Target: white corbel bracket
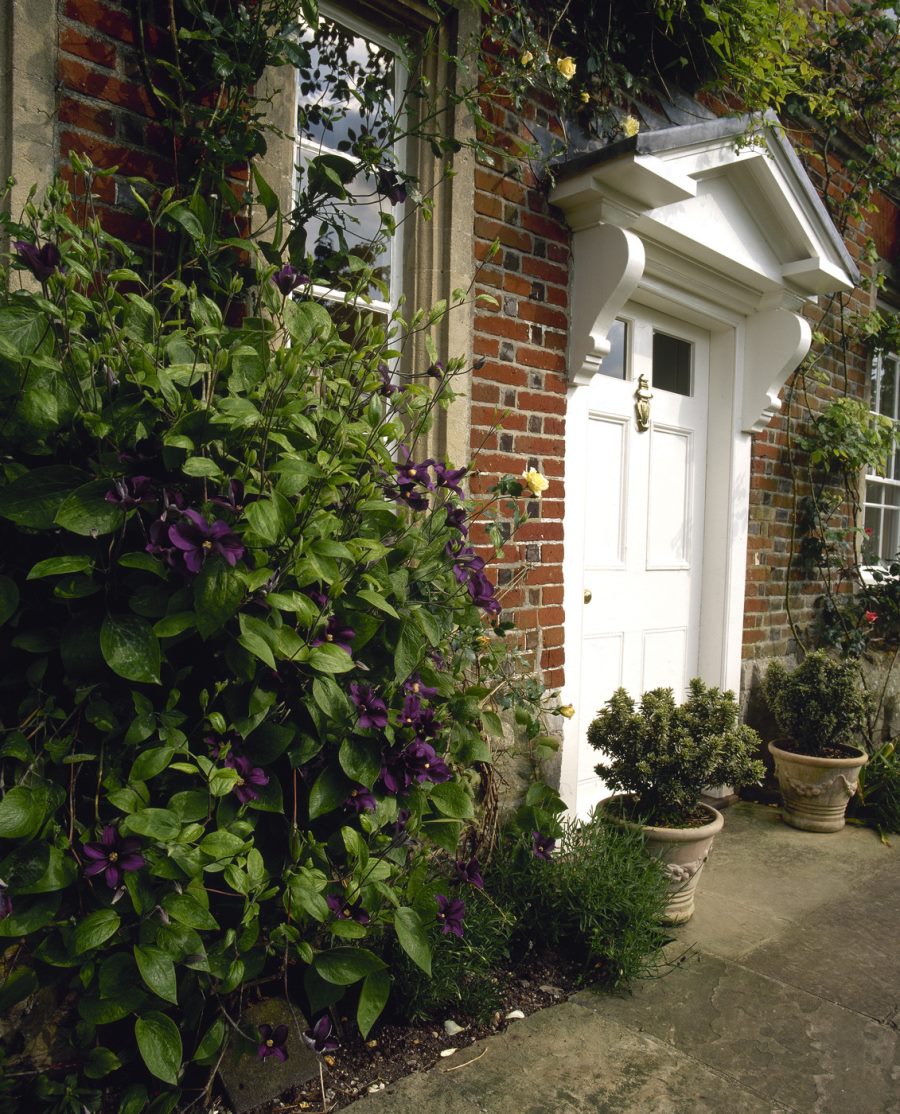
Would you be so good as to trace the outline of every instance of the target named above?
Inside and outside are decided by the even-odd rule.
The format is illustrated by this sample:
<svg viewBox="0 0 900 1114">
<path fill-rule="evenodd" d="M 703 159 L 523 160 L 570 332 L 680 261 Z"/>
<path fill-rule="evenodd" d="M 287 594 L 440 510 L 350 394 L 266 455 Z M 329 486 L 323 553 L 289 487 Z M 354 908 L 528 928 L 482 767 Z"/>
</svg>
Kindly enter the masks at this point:
<svg viewBox="0 0 900 1114">
<path fill-rule="evenodd" d="M 747 433 L 763 431 L 781 407 L 779 393 L 790 375 L 806 356 L 811 344 L 811 327 L 804 317 L 787 309 L 775 308 L 756 313 L 747 319 L 744 334 L 743 384 L 742 399 L 742 430 Z"/>
<path fill-rule="evenodd" d="M 616 317 L 636 289 L 644 270 L 645 254 L 643 243 L 637 235 L 615 225 L 601 224 L 576 231 L 573 245 L 574 268 L 569 371 L 570 382 L 576 385 L 588 385 L 599 370 L 603 358 L 610 352 L 609 331 Z"/>
</svg>

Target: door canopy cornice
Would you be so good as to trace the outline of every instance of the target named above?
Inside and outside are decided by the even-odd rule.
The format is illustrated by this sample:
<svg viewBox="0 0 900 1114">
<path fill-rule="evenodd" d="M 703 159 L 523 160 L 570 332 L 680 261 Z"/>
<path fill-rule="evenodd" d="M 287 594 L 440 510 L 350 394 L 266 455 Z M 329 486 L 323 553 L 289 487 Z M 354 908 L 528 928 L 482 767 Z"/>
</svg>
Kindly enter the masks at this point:
<svg viewBox="0 0 900 1114">
<path fill-rule="evenodd" d="M 640 285 L 664 287 L 687 298 L 700 299 L 728 320 L 743 324 L 742 428 L 748 432 L 763 428 L 779 407 L 778 392 L 808 351 L 812 333 L 801 311 L 821 295 L 852 290 L 860 275 L 793 149 L 774 120 L 766 124 L 758 138 L 738 147 L 737 140 L 747 132 L 748 120 L 731 118 L 644 133 L 576 158 L 557 168 L 557 183 L 549 199 L 562 210 L 575 234 L 570 375 L 574 384 L 588 384 L 609 351 L 608 331 L 618 313 Z"/>
</svg>

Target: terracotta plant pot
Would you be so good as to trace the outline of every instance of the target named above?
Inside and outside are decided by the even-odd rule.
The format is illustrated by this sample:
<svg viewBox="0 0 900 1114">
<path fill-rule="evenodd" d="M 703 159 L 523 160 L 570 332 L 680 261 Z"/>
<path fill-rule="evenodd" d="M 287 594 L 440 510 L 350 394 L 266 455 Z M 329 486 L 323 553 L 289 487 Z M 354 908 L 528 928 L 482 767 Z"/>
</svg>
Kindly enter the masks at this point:
<svg viewBox="0 0 900 1114">
<path fill-rule="evenodd" d="M 618 794 L 601 803 L 605 816 L 615 824 L 643 832 L 648 852 L 663 863 L 668 880 L 669 897 L 663 919 L 664 923 L 670 925 L 681 924 L 690 919 L 694 911 L 694 896 L 701 871 L 709 855 L 714 837 L 724 826 L 724 816 L 712 806 L 701 804 L 697 806 L 709 814 L 709 822 L 700 827 L 672 828 L 643 825 L 622 819 L 603 806 L 622 797 Z"/>
<path fill-rule="evenodd" d="M 845 812 L 850 799 L 857 791 L 859 772 L 868 761 L 868 756 L 862 751 L 848 758 L 828 758 L 794 753 L 783 749 L 770 742 L 768 748 L 774 760 L 776 773 L 783 800 L 782 817 L 787 824 L 802 830 L 816 832 L 837 832 L 845 826 Z"/>
</svg>

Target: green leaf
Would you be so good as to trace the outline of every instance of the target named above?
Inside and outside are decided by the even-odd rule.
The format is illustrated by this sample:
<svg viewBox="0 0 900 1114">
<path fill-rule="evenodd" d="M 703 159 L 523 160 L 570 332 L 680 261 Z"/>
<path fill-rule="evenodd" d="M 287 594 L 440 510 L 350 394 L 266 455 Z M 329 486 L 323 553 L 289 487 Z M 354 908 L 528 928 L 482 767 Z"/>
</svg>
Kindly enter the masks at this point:
<svg viewBox="0 0 900 1114">
<path fill-rule="evenodd" d="M 202 930 L 213 930 L 219 927 L 217 921 L 199 901 L 188 893 L 176 894 L 168 894 L 163 898 L 161 905 L 173 920 L 190 928 Z"/>
<path fill-rule="evenodd" d="M 118 1110 L 118 1114 L 145 1114 L 149 1100 L 146 1088 L 138 1083 L 131 1086 L 123 1093 Z"/>
<path fill-rule="evenodd" d="M 8 519 L 19 525 L 45 530 L 53 528 L 56 514 L 64 500 L 72 494 L 73 489 L 83 484 L 88 474 L 81 470 L 63 466 L 54 466 L 30 471 L 0 490 L 0 516 Z"/>
<path fill-rule="evenodd" d="M 199 1044 L 193 1058 L 195 1062 L 203 1062 L 209 1060 L 217 1055 L 224 1041 L 226 1033 L 225 1022 L 220 1018 L 215 1020 L 204 1035 Z"/>
<path fill-rule="evenodd" d="M 45 896 L 40 896 L 31 901 L 16 901 L 13 913 L 0 920 L 0 938 L 10 938 L 26 936 L 47 925 L 55 916 L 60 904 L 61 896 L 58 892 Z"/>
<path fill-rule="evenodd" d="M 187 207 L 187 203 L 181 202 L 166 209 L 164 215 L 166 219 L 178 225 L 195 241 L 202 242 L 204 238 L 204 231 L 201 223 L 197 216 Z"/>
<path fill-rule="evenodd" d="M 166 569 L 160 560 L 147 553 L 135 552 L 123 554 L 119 559 L 118 563 L 124 567 L 140 569 L 151 573 L 161 579 L 166 580 L 168 575 Z"/>
<path fill-rule="evenodd" d="M 237 610 L 243 600 L 245 592 L 244 586 L 239 574 L 220 557 L 216 556 L 205 563 L 194 583 L 194 598 L 197 617 L 197 627 L 202 637 L 206 638 L 221 628 Z"/>
<path fill-rule="evenodd" d="M 147 1068 L 153 1075 L 167 1083 L 176 1084 L 182 1059 L 182 1043 L 179 1031 L 174 1022 L 164 1014 L 153 1012 L 138 1019 L 135 1024 L 135 1036 L 141 1056 Z"/>
<path fill-rule="evenodd" d="M 135 945 L 133 950 L 135 959 L 142 978 L 151 991 L 167 1001 L 177 1005 L 177 989 L 174 963 L 170 955 L 156 947 Z"/>
<path fill-rule="evenodd" d="M 308 664 L 319 672 L 327 674 L 338 674 L 348 672 L 355 667 L 351 655 L 339 647 L 328 643 L 324 643 L 312 649 L 309 655 Z"/>
<path fill-rule="evenodd" d="M 396 681 L 402 681 L 418 670 L 424 651 L 424 640 L 422 634 L 410 623 L 406 623 L 402 629 L 398 639 L 394 657 L 395 677 Z"/>
<path fill-rule="evenodd" d="M 361 989 L 357 1010 L 357 1023 L 363 1038 L 367 1037 L 373 1026 L 383 1011 L 389 997 L 391 985 L 391 978 L 388 970 L 380 970 L 371 972 L 366 978 Z"/>
<path fill-rule="evenodd" d="M 495 713 L 486 709 L 481 709 L 481 718 L 483 729 L 489 734 L 496 737 L 502 737 L 503 733 L 503 726 L 500 717 Z"/>
<path fill-rule="evenodd" d="M 86 1077 L 92 1079 L 102 1078 L 121 1067 L 121 1061 L 117 1055 L 108 1048 L 100 1046 L 91 1048 L 85 1060 L 83 1070 Z"/>
<path fill-rule="evenodd" d="M 471 819 L 474 815 L 474 807 L 471 797 L 459 782 L 452 781 L 434 785 L 430 790 L 429 798 L 442 814 L 453 819 Z"/>
<path fill-rule="evenodd" d="M 309 806 L 309 813 L 310 819 L 314 819 L 341 806 L 348 796 L 351 786 L 334 768 L 326 767 L 319 776 L 310 791 Z"/>
<path fill-rule="evenodd" d="M 407 954 L 427 975 L 431 976 L 431 950 L 427 934 L 416 911 L 410 907 L 399 907 L 394 914 L 394 926 L 400 945 Z"/>
<path fill-rule="evenodd" d="M 70 494 L 61 504 L 55 515 L 55 524 L 77 535 L 95 537 L 115 532 L 124 522 L 124 513 L 121 507 L 107 501 L 105 497 L 111 487 L 110 480 L 98 479 L 83 485 Z"/>
<path fill-rule="evenodd" d="M 214 461 L 207 457 L 193 457 L 186 459 L 182 466 L 182 470 L 184 474 L 191 477 L 208 478 L 216 478 L 222 475 L 222 471 L 219 465 Z"/>
<path fill-rule="evenodd" d="M 41 787 L 32 788 L 19 786 L 8 789 L 0 803 L 0 838 L 25 838 L 35 833 L 43 821 L 48 803 L 47 791 Z"/>
<path fill-rule="evenodd" d="M 168 767 L 175 753 L 175 747 L 155 747 L 142 752 L 134 762 L 128 777 L 128 781 L 147 781 L 156 776 Z"/>
<path fill-rule="evenodd" d="M 139 835 L 166 842 L 175 841 L 181 833 L 181 824 L 176 814 L 170 810 L 158 808 L 142 808 L 124 817 L 121 823 L 121 830 L 125 833 Z"/>
<path fill-rule="evenodd" d="M 373 786 L 381 770 L 381 748 L 378 741 L 365 739 L 348 734 L 342 741 L 339 752 L 339 759 L 341 767 L 351 780 L 362 784 L 369 788 Z"/>
<path fill-rule="evenodd" d="M 5 358 L 23 360 L 45 350 L 52 345 L 53 333 L 50 320 L 45 312 L 34 303 L 10 303 L 0 307 L 0 334 L 3 338 Z"/>
<path fill-rule="evenodd" d="M 22 967 L 13 971 L 0 988 L 0 1016 L 6 1015 L 9 1009 L 35 992 L 39 985 L 35 972 L 29 968 Z"/>
<path fill-rule="evenodd" d="M 339 985 L 350 985 L 366 977 L 375 971 L 380 971 L 386 967 L 385 962 L 368 949 L 349 947 L 339 947 L 326 952 L 321 952 L 315 957 L 314 966 L 319 975 L 328 982 Z"/>
<path fill-rule="evenodd" d="M 268 784 L 255 787 L 257 796 L 249 801 L 248 806 L 250 810 L 277 813 L 283 813 L 283 797 L 280 779 L 271 775 Z"/>
<path fill-rule="evenodd" d="M 18 607 L 20 596 L 18 588 L 14 581 L 6 576 L 0 575 L 0 625 L 4 624 L 16 611 Z"/>
<path fill-rule="evenodd" d="M 20 894 L 28 894 L 51 893 L 71 885 L 77 879 L 77 868 L 71 857 L 55 846 L 39 845 L 37 845 L 47 851 L 45 868 L 38 878 L 28 881 L 17 881 L 15 885 L 16 892 Z M 5 863 L 2 875 L 10 885 L 13 885 Z M 28 851 L 33 845 L 17 849 L 19 853 Z M 22 865 L 22 859 L 17 856 L 17 866 Z"/>
<path fill-rule="evenodd" d="M 239 619 L 241 634 L 238 640 L 241 645 L 252 654 L 261 660 L 272 669 L 276 669 L 276 664 L 272 649 L 265 637 L 261 635 L 258 628 L 265 625 L 260 621 L 241 613 Z"/>
<path fill-rule="evenodd" d="M 90 914 L 76 925 L 73 935 L 73 945 L 75 954 L 79 955 L 94 948 L 98 947 L 115 934 L 120 924 L 120 917 L 113 909 L 101 909 Z"/>
<path fill-rule="evenodd" d="M 89 572 L 93 566 L 93 560 L 87 556 L 64 556 L 42 560 L 34 565 L 29 572 L 26 579 L 33 580 L 55 575 L 61 575 L 69 573 Z"/>
<path fill-rule="evenodd" d="M 199 845 L 201 850 L 213 859 L 230 859 L 243 849 L 244 840 L 238 836 L 223 830 L 218 830 L 210 833 L 202 839 Z"/>
<path fill-rule="evenodd" d="M 358 592 L 357 596 L 379 610 L 399 620 L 400 616 L 393 606 L 381 595 L 376 591 L 369 589 L 363 589 Z"/>
<path fill-rule="evenodd" d="M 107 616 L 103 622 L 100 634 L 100 645 L 104 660 L 115 673 L 127 680 L 160 684 L 160 671 L 161 657 L 159 643 L 150 625 L 140 617 L 132 615 Z"/>
<path fill-rule="evenodd" d="M 267 218 L 271 219 L 274 214 L 279 211 L 279 201 L 275 192 L 263 177 L 255 163 L 252 163 L 252 170 L 253 178 L 256 186 L 258 198 L 265 210 Z"/>
<path fill-rule="evenodd" d="M 270 497 L 260 499 L 246 506 L 244 514 L 254 533 L 264 545 L 270 546 L 276 544 L 282 540 L 294 522 L 295 516 L 290 502 L 278 492 L 274 492 Z"/>
<path fill-rule="evenodd" d="M 307 346 L 315 336 L 328 337 L 333 329 L 333 323 L 330 315 L 324 307 L 309 301 L 300 301 L 288 298 L 284 305 L 285 325 L 294 345 L 301 348 Z"/>
<path fill-rule="evenodd" d="M 152 628 L 155 636 L 160 639 L 174 637 L 198 625 L 198 617 L 193 611 L 184 611 L 168 615 L 157 621 Z"/>
</svg>

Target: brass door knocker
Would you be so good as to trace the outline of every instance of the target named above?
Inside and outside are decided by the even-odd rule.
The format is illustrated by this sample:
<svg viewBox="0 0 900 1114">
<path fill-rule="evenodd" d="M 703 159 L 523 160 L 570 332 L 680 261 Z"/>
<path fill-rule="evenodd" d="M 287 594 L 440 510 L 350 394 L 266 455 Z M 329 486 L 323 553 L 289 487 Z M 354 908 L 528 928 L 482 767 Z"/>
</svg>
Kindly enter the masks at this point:
<svg viewBox="0 0 900 1114">
<path fill-rule="evenodd" d="M 640 375 L 638 381 L 638 388 L 635 394 L 635 405 L 637 429 L 642 432 L 649 428 L 650 416 L 650 400 L 654 397 L 649 388 L 649 384 L 645 375 Z"/>
</svg>

